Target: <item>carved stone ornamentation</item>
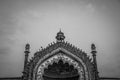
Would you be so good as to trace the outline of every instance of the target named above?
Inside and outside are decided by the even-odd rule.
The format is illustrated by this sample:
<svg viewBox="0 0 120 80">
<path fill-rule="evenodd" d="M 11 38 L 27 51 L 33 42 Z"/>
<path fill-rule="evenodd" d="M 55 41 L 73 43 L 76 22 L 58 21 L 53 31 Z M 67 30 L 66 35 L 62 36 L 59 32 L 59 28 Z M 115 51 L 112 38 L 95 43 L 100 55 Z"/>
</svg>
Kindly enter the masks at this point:
<svg viewBox="0 0 120 80">
<path fill-rule="evenodd" d="M 92 59 L 83 51 L 80 49 L 79 49 L 73 45 L 69 43 L 64 41 L 65 37 L 63 32 L 59 31 L 61 32 L 58 32 L 56 37 L 57 41 L 50 44 L 45 48 L 43 48 L 38 51 L 34 54 L 34 57 L 29 60 L 26 65 L 23 72 L 24 72 L 23 76 L 23 80 L 44 80 L 44 78 L 55 78 L 59 77 L 64 78 L 66 76 L 68 78 L 70 77 L 69 74 L 73 77 L 76 77 L 77 80 L 99 80 L 94 76 L 96 76 L 94 71 L 98 68 L 93 68 L 96 66 L 93 63 Z M 70 68 L 73 67 L 72 70 L 73 71 L 66 70 Z M 68 66 L 66 65 L 70 66 L 66 68 L 65 65 Z M 56 75 L 56 77 L 51 76 L 53 75 Z M 65 68 L 60 68 L 63 66 Z M 46 72 L 47 70 L 48 72 L 48 73 Z M 74 73 L 76 74 L 71 74 Z M 54 68 L 55 66 L 55 70 Z M 54 74 L 55 73 L 57 74 Z"/>
<path fill-rule="evenodd" d="M 77 69 L 80 76 L 80 80 L 84 80 L 84 74 L 82 66 L 77 63 L 77 62 L 72 59 L 61 53 L 58 54 L 48 59 L 40 65 L 38 69 L 37 76 L 38 77 L 37 80 L 41 80 L 42 80 L 42 76 L 44 73 L 44 69 L 48 67 L 48 65 L 50 65 L 54 63 L 52 62 L 57 62 L 57 64 L 59 60 L 63 60 L 64 63 L 67 62 L 71 65 L 75 66 L 73 67 Z M 38 79 L 38 78 L 39 78 L 40 79 Z"/>
</svg>

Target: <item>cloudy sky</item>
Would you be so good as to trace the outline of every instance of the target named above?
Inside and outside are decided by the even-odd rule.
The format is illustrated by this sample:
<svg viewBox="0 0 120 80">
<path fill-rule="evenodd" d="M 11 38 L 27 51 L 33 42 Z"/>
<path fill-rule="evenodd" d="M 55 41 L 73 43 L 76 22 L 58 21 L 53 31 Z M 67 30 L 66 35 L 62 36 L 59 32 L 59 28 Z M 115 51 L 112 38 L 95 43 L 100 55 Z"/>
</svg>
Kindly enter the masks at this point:
<svg viewBox="0 0 120 80">
<path fill-rule="evenodd" d="M 41 46 L 45 47 L 50 43 L 57 40 L 55 38 L 57 32 L 61 29 L 64 33 L 66 37 L 66 39 L 65 40 L 80 48 L 84 51 L 88 53 L 89 56 L 91 51 L 90 48 L 91 43 L 95 43 L 97 48 L 98 53 L 97 54 L 98 68 L 100 73 L 99 74 L 100 76 L 111 77 L 120 77 L 120 1 L 118 0 L 0 0 L 0 77 L 9 77 L 20 76 L 22 75 L 24 60 L 24 48 L 26 43 L 30 43 L 31 47 L 31 51 L 30 56 L 32 56 L 35 52 L 39 50 Z"/>
</svg>

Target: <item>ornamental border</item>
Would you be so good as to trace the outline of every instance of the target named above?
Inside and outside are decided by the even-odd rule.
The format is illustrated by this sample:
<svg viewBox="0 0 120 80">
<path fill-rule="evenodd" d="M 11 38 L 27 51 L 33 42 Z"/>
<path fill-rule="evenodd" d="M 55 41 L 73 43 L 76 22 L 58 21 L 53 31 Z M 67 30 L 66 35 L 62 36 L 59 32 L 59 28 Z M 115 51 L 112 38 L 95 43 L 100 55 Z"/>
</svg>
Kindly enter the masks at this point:
<svg viewBox="0 0 120 80">
<path fill-rule="evenodd" d="M 55 54 L 55 53 L 60 51 L 60 50 L 66 53 L 67 54 L 72 56 L 76 59 L 81 63 L 83 67 L 85 72 L 84 73 L 85 75 L 85 80 L 89 80 L 88 75 L 88 73 L 87 68 L 85 64 L 82 60 L 83 59 L 81 59 L 75 55 L 68 51 L 62 48 L 57 48 L 59 49 L 54 50 L 50 53 L 49 53 L 39 60 L 35 67 L 33 71 L 33 80 L 38 80 L 37 77 L 36 79 L 37 75 L 38 70 L 42 63 L 42 61 L 46 59 L 46 58 Z M 80 77 L 82 78 L 79 80 L 84 80 L 84 78 Z M 71 58 L 67 56 L 69 59 L 74 60 L 72 59 Z M 41 79 L 43 78 L 39 79 L 40 80 L 43 80 Z M 48 60 L 49 60 L 49 59 L 48 58 Z M 44 62 L 45 62 L 46 61 L 44 61 Z M 45 66 L 44 67 L 45 69 Z M 46 65 L 46 67 L 47 67 L 47 66 Z M 81 75 L 81 74 L 80 73 L 80 75 Z"/>
</svg>

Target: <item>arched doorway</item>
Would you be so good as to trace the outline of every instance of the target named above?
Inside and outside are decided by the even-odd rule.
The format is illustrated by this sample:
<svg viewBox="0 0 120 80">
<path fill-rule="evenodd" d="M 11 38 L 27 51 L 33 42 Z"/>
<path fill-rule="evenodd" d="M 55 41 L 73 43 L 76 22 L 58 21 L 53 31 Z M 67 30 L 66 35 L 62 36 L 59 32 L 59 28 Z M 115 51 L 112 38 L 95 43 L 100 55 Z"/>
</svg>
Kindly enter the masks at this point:
<svg viewBox="0 0 120 80">
<path fill-rule="evenodd" d="M 54 64 L 48 65 L 48 67 L 44 69 L 44 73 L 42 77 L 43 77 L 43 80 L 79 80 L 79 74 L 77 69 L 75 68 L 73 68 L 75 67 L 67 62 L 63 62 L 63 60 L 61 59 L 57 62 L 52 63 Z"/>
<path fill-rule="evenodd" d="M 85 66 L 84 66 L 80 63 L 72 58 L 68 55 L 65 54 L 61 52 L 56 53 L 55 51 L 55 54 L 49 57 L 47 56 L 46 58 L 48 59 L 39 60 L 42 61 L 37 64 L 39 65 L 37 65 L 35 70 L 36 74 L 34 77 L 37 78 L 34 80 L 85 80 L 86 77 L 87 79 L 87 75 L 85 75 L 86 73 L 84 69 L 86 69 Z"/>
</svg>

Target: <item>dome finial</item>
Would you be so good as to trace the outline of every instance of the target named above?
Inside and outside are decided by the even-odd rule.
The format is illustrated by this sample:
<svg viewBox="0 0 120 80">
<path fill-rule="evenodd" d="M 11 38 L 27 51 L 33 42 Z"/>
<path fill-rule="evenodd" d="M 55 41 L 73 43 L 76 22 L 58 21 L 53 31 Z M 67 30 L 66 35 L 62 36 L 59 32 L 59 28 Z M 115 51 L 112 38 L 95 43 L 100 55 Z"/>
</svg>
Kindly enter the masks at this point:
<svg viewBox="0 0 120 80">
<path fill-rule="evenodd" d="M 65 37 L 63 32 L 61 31 L 61 27 L 60 30 L 57 34 L 56 38 L 57 42 L 61 42 L 64 41 Z"/>
<path fill-rule="evenodd" d="M 94 43 L 91 44 L 91 49 L 94 50 L 96 50 L 96 47 Z"/>
</svg>

